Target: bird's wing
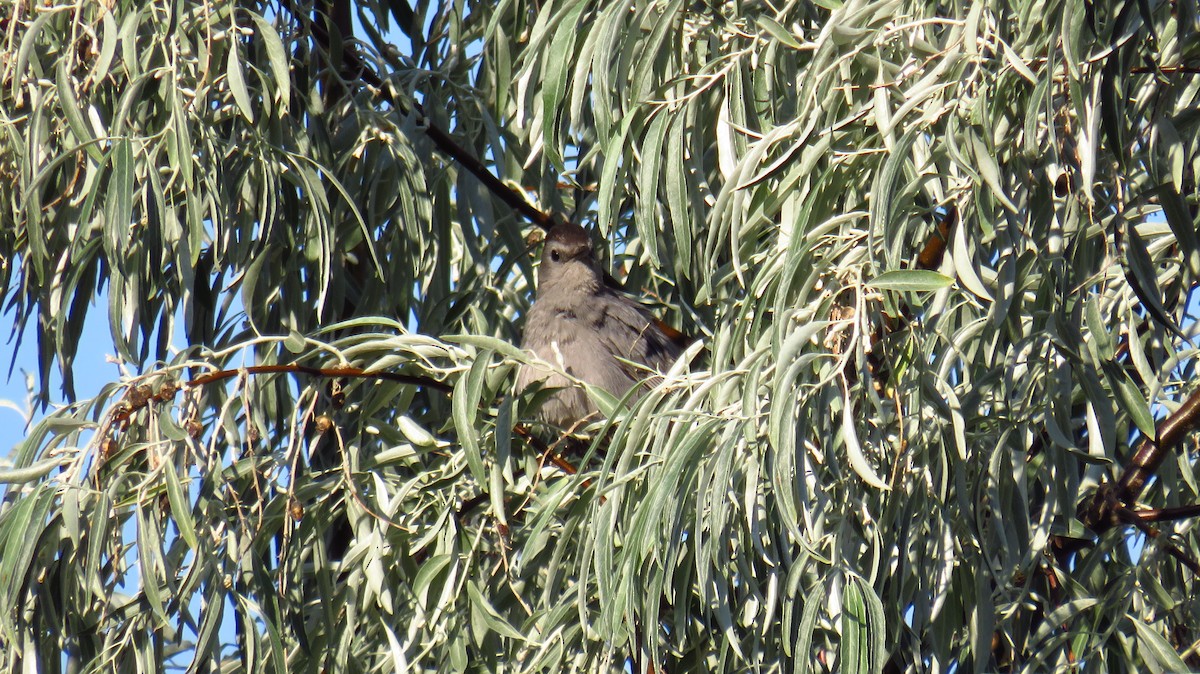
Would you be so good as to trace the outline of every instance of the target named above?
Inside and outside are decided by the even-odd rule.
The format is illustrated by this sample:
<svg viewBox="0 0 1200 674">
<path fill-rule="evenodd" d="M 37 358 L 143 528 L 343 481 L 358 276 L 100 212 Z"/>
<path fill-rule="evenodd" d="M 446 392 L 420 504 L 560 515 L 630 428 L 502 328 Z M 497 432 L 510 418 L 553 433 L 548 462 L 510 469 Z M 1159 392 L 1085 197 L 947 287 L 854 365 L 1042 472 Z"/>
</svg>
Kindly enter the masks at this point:
<svg viewBox="0 0 1200 674">
<path fill-rule="evenodd" d="M 606 298 L 612 300 L 603 302 L 604 314 L 603 320 L 610 323 L 612 329 L 604 331 L 612 352 L 629 361 L 643 364 L 657 371 L 666 371 L 680 355 L 680 348 L 658 325 L 656 320 L 642 307 L 627 298 L 614 292 Z M 628 365 L 630 379 L 637 380 L 645 378 L 646 373 Z"/>
</svg>

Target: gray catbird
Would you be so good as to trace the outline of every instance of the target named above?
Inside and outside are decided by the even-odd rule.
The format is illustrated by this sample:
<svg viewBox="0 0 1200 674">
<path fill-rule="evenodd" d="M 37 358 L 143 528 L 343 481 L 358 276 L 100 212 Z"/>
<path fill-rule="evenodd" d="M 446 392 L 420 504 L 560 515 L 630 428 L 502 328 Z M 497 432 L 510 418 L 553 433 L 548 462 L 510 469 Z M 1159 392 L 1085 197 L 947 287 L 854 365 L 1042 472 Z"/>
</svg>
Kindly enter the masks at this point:
<svg viewBox="0 0 1200 674">
<path fill-rule="evenodd" d="M 595 258 L 591 240 L 583 228 L 574 223 L 557 224 L 547 234 L 538 275 L 537 295 L 526 319 L 522 348 L 582 381 L 620 398 L 651 375 L 651 371 L 666 371 L 679 355 L 680 347 L 657 321 L 636 302 L 608 286 Z M 596 411 L 595 406 L 581 387 L 551 369 L 532 364 L 523 366 L 518 376 L 517 390 L 521 391 L 534 382 L 542 382 L 544 387 L 560 389 L 542 404 L 538 413 L 542 420 L 561 427 L 569 427 Z"/>
</svg>

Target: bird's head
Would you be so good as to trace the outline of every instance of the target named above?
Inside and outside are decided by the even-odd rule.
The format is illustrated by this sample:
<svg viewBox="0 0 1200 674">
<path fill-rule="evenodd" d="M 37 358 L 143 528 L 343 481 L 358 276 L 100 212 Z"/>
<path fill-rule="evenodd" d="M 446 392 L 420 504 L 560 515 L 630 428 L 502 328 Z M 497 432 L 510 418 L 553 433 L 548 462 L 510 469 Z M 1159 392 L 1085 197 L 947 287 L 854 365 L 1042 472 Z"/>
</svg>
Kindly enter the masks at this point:
<svg viewBox="0 0 1200 674">
<path fill-rule="evenodd" d="M 539 272 L 538 297 L 542 298 L 552 290 L 557 293 L 594 292 L 603 284 L 603 278 L 595 258 L 592 242 L 586 230 L 574 223 L 560 223 L 552 228 L 546 236 Z"/>
</svg>

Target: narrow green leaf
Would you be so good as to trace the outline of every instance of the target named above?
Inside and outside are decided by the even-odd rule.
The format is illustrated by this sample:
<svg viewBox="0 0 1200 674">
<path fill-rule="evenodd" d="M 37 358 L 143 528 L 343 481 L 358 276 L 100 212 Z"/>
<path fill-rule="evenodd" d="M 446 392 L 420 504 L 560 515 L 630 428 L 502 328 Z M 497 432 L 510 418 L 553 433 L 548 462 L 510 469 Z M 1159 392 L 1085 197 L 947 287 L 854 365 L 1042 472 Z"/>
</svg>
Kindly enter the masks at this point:
<svg viewBox="0 0 1200 674">
<path fill-rule="evenodd" d="M 1147 247 L 1136 226 L 1131 223 L 1126 229 L 1125 262 L 1125 277 L 1133 291 L 1147 311 L 1154 317 L 1159 324 L 1180 338 L 1186 339 L 1174 320 L 1169 316 L 1163 303 L 1154 263 L 1151 258 Z"/>
<path fill-rule="evenodd" d="M 1113 360 L 1114 352 L 1113 341 L 1107 330 L 1107 325 L 1100 314 L 1099 297 L 1090 297 L 1085 305 L 1085 319 L 1092 342 L 1097 351 L 1098 358 L 1103 361 Z"/>
<path fill-rule="evenodd" d="M 459 334 L 457 335 L 445 335 L 441 337 L 448 343 L 469 345 L 478 349 L 494 351 L 508 358 L 519 360 L 528 358 L 521 349 L 510 342 L 498 338 L 485 335 L 477 335 Z"/>
<path fill-rule="evenodd" d="M 115 524 L 123 524 L 123 520 L 118 520 L 111 511 L 112 499 L 109 493 L 121 487 L 119 483 L 111 486 L 98 494 L 90 511 L 92 516 L 87 533 L 88 542 L 85 560 L 83 585 L 93 592 L 103 592 L 104 584 L 101 579 L 104 557 L 110 540 L 108 535 L 110 528 Z"/>
<path fill-rule="evenodd" d="M 881 671 L 888 655 L 885 645 L 886 630 L 884 609 L 881 599 L 867 580 L 856 576 L 855 581 L 859 586 L 862 599 L 867 610 L 868 646 L 868 653 L 871 671 L 876 672 Z"/>
<path fill-rule="evenodd" d="M 764 13 L 755 18 L 756 23 L 773 37 L 777 40 L 794 49 L 802 49 L 803 45 L 797 40 L 794 35 L 775 20 Z"/>
<path fill-rule="evenodd" d="M 1161 671 L 1174 672 L 1186 672 L 1192 669 L 1179 655 L 1174 646 L 1156 630 L 1143 622 L 1140 618 L 1131 616 L 1130 620 L 1134 626 L 1139 646 L 1139 652 L 1149 660 L 1155 662 Z"/>
<path fill-rule="evenodd" d="M 940 290 L 953 284 L 953 279 L 938 272 L 927 270 L 893 270 L 879 275 L 867 283 L 868 286 L 882 290 L 923 292 Z"/>
<path fill-rule="evenodd" d="M 807 596 L 799 600 L 804 604 L 800 622 L 797 631 L 797 638 L 794 655 L 797 665 L 797 674 L 806 674 L 810 671 L 817 671 L 813 664 L 818 660 L 813 655 L 812 642 L 821 608 L 827 605 L 823 578 L 817 582 Z"/>
<path fill-rule="evenodd" d="M 992 295 L 979 277 L 975 268 L 976 262 L 973 253 L 978 242 L 974 237 L 969 237 L 962 218 L 958 218 L 958 222 L 955 231 L 951 233 L 952 255 L 955 274 L 964 287 L 981 298 L 989 302 L 994 300 Z"/>
<path fill-rule="evenodd" d="M 1170 178 L 1170 185 L 1175 192 L 1184 189 L 1184 174 L 1186 149 L 1175 126 L 1168 115 L 1155 115 L 1154 129 L 1157 133 L 1151 136 L 1155 151 L 1166 157 L 1166 168 Z M 1194 230 L 1190 238 L 1195 239 Z"/>
<path fill-rule="evenodd" d="M 221 592 L 222 588 L 219 583 L 211 583 L 206 591 L 201 619 L 195 644 L 195 654 L 189 671 L 202 671 L 200 665 L 210 662 L 219 655 L 220 644 L 219 631 L 224 614 L 225 599 Z"/>
<path fill-rule="evenodd" d="M 692 237 L 694 227 L 690 210 L 689 185 L 687 177 L 687 160 L 684 149 L 687 130 L 686 119 L 676 117 L 671 126 L 667 140 L 664 183 L 669 214 L 670 228 L 664 227 L 664 233 L 670 231 L 674 237 L 672 248 L 675 252 L 677 257 L 674 265 L 675 273 L 680 276 L 687 276 L 691 271 L 694 243 Z"/>
<path fill-rule="evenodd" d="M 86 119 L 78 101 L 75 96 L 71 75 L 67 72 L 65 61 L 59 61 L 56 80 L 58 94 L 66 119 L 71 130 L 78 140 L 80 145 L 94 161 L 101 161 L 103 153 L 96 142 L 96 136 Z"/>
<path fill-rule="evenodd" d="M 432 608 L 429 603 L 429 594 L 433 580 L 452 562 L 455 556 L 448 554 L 441 554 L 431 556 L 421 564 L 420 569 L 412 582 L 411 589 L 421 606 L 427 608 Z"/>
<path fill-rule="evenodd" d="M 134 161 L 131 141 L 127 138 L 120 138 L 115 140 L 112 152 L 111 162 L 112 168 L 110 176 L 106 207 L 105 231 L 108 244 L 106 248 L 111 255 L 124 256 L 133 222 Z"/>
<path fill-rule="evenodd" d="M 140 587 L 157 625 L 164 626 L 172 624 L 166 610 L 166 603 L 169 598 L 163 594 L 164 588 L 160 586 L 159 580 L 165 569 L 161 546 L 163 541 L 162 532 L 154 522 L 148 510 L 151 506 L 144 503 L 137 506 L 137 546 L 140 575 Z"/>
<path fill-rule="evenodd" d="M 1110 362 L 1104 362 L 1103 366 L 1110 382 L 1116 390 L 1122 408 L 1129 414 L 1131 419 L 1145 437 L 1157 440 L 1157 430 L 1146 399 L 1138 386 L 1131 378 L 1125 369 Z"/>
<path fill-rule="evenodd" d="M 260 15 L 252 11 L 247 11 L 256 26 L 256 35 L 262 42 L 265 48 L 273 78 L 276 92 L 276 99 L 282 104 L 278 108 L 282 113 L 286 113 L 291 96 L 291 78 L 289 65 L 290 60 L 276 29 Z"/>
<path fill-rule="evenodd" d="M 623 198 L 624 180 L 619 178 L 620 173 L 629 169 L 624 166 L 627 141 L 631 129 L 637 118 L 634 114 L 630 114 L 621 119 L 618 131 L 609 141 L 605 149 L 599 185 L 599 194 L 597 202 L 598 212 L 597 219 L 601 231 L 608 231 L 615 228 L 617 217 L 620 212 L 620 203 Z"/>
<path fill-rule="evenodd" d="M 305 336 L 294 329 L 289 328 L 287 337 L 284 340 L 283 344 L 286 350 L 293 354 L 301 354 L 307 349 L 307 342 Z"/>
<path fill-rule="evenodd" d="M 55 469 L 66 464 L 70 460 L 61 456 L 40 461 L 22 468 L 0 469 L 0 484 L 21 484 L 30 482 L 40 479 Z"/>
<path fill-rule="evenodd" d="M 239 50 L 236 42 L 229 45 L 226 73 L 226 80 L 238 108 L 247 121 L 253 124 L 255 120 L 250 94 L 245 82 L 243 68 L 238 54 Z"/>
<path fill-rule="evenodd" d="M 414 445 L 421 447 L 432 447 L 437 445 L 437 439 L 427 430 L 407 415 L 401 415 L 397 420 L 397 427 L 406 438 Z"/>
<path fill-rule="evenodd" d="M 30 492 L 16 499 L 16 503 L 0 516 L 0 541 L 3 545 L 5 553 L 0 556 L 0 608 L 6 616 L 14 608 L 13 600 L 24 594 L 23 589 L 39 541 L 46 528 L 47 514 L 55 501 L 57 488 L 52 483 L 44 482 L 39 484 Z"/>
<path fill-rule="evenodd" d="M 868 619 L 866 606 L 859 585 L 851 576 L 845 580 L 842 593 L 841 638 L 839 649 L 839 658 L 840 670 L 849 674 L 874 674 L 871 666 Z"/>
<path fill-rule="evenodd" d="M 477 609 L 477 614 L 491 630 L 504 637 L 514 639 L 522 642 L 527 641 L 527 637 L 515 629 L 501 616 L 479 590 L 474 582 L 467 582 L 466 586 L 471 603 Z"/>
<path fill-rule="evenodd" d="M 660 49 L 670 33 L 671 28 L 675 26 L 677 17 L 683 4 L 683 0 L 669 0 L 668 5 L 661 7 L 645 5 L 641 12 L 651 15 L 646 25 L 652 26 L 650 35 L 638 44 L 640 51 L 637 55 L 636 67 L 631 81 L 635 89 L 634 99 L 638 101 L 643 101 L 649 98 L 651 90 L 658 84 L 659 78 L 655 76 L 660 66 Z"/>
<path fill-rule="evenodd" d="M 28 75 L 29 58 L 33 54 L 42 30 L 49 21 L 57 16 L 57 12 L 40 12 L 35 20 L 31 23 L 21 39 L 20 45 L 17 52 L 11 77 L 11 82 L 13 87 L 11 96 L 15 100 L 21 100 L 21 88 Z M 39 66 L 38 71 L 43 70 Z"/>
<path fill-rule="evenodd" d="M 101 45 L 99 55 L 93 63 L 88 75 L 87 81 L 94 84 L 103 81 L 108 75 L 118 42 L 120 28 L 113 16 L 113 12 L 103 12 L 101 20 Z"/>
<path fill-rule="evenodd" d="M 978 134 L 971 134 L 969 138 L 977 168 L 984 183 L 991 191 L 991 195 L 999 201 L 1004 207 L 1013 212 L 1019 212 L 1018 208 L 1011 200 L 1006 191 L 1002 182 L 1002 172 L 992 150 Z"/>
<path fill-rule="evenodd" d="M 476 427 L 477 414 L 482 395 L 484 378 L 491 359 L 491 352 L 484 352 L 479 355 L 466 375 L 459 378 L 454 387 L 452 395 L 452 414 L 460 445 L 463 449 L 474 479 L 481 485 L 488 484 L 488 475 L 483 463 L 479 441 L 480 430 Z"/>
<path fill-rule="evenodd" d="M 662 231 L 658 195 L 663 157 L 663 147 L 670 117 L 665 114 L 659 114 L 653 118 L 643 140 L 637 182 L 641 195 L 637 202 L 637 228 L 640 239 L 655 267 L 662 267 L 658 249 L 658 239 Z"/>
<path fill-rule="evenodd" d="M 852 400 L 848 394 L 843 397 L 842 434 L 851 467 L 866 483 L 878 489 L 889 490 L 889 486 L 877 475 L 863 451 L 856 431 Z"/>
<path fill-rule="evenodd" d="M 496 417 L 494 437 L 495 443 L 494 459 L 491 464 L 489 494 L 493 514 L 501 525 L 508 526 L 507 509 L 505 501 L 508 471 L 510 470 L 512 429 L 513 425 L 512 414 L 514 403 L 513 396 L 505 396 L 504 400 L 500 403 Z"/>
<path fill-rule="evenodd" d="M 884 236 L 892 227 L 899 183 L 905 169 L 913 160 L 911 154 L 913 145 L 922 130 L 920 126 L 914 126 L 904 133 L 889 153 L 881 171 L 877 175 L 871 187 L 870 208 L 870 231 L 874 237 Z"/>
<path fill-rule="evenodd" d="M 561 152 L 560 126 L 564 121 L 561 108 L 566 91 L 566 79 L 574 62 L 575 43 L 580 33 L 578 24 L 581 14 L 587 7 L 586 3 L 577 3 L 567 11 L 555 29 L 554 36 L 549 49 L 544 82 L 542 86 L 544 151 L 550 164 L 560 171 L 564 171 Z"/>
<path fill-rule="evenodd" d="M 192 515 L 191 501 L 186 494 L 172 461 L 165 457 L 163 467 L 166 480 L 167 494 L 171 509 L 171 515 L 177 526 L 181 536 L 192 550 L 199 550 L 199 544 Z"/>
</svg>

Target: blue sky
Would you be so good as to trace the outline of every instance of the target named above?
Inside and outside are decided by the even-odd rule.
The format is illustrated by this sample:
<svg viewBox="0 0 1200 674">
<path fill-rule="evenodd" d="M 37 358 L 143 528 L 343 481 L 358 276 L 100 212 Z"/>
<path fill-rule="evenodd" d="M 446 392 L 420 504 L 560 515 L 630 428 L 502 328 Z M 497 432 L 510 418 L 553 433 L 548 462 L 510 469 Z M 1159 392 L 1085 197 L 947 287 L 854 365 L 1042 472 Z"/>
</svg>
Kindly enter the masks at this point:
<svg viewBox="0 0 1200 674">
<path fill-rule="evenodd" d="M 27 397 L 26 376 L 32 377 L 33 386 L 38 386 L 36 329 L 32 323 L 26 326 L 11 374 L 8 370 L 16 343 L 16 339 L 8 339 L 13 334 L 14 316 L 6 313 L 0 316 L 0 389 L 0 462 L 6 461 L 13 447 L 25 438 L 27 430 L 25 415 L 29 413 Z M 97 395 L 103 385 L 119 378 L 120 374 L 116 366 L 107 361 L 115 353 L 107 322 L 106 297 L 102 295 L 92 307 L 79 344 L 74 374 L 77 399 L 87 399 Z M 55 404 L 62 404 L 61 375 L 56 366 L 51 372 L 50 400 Z M 41 415 L 35 412 L 35 422 Z"/>
</svg>

